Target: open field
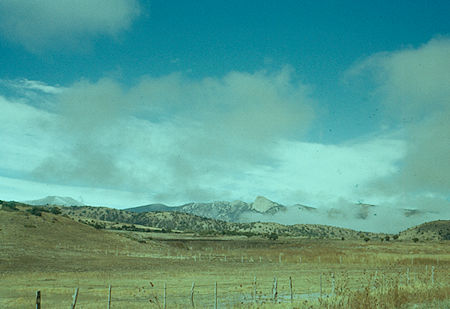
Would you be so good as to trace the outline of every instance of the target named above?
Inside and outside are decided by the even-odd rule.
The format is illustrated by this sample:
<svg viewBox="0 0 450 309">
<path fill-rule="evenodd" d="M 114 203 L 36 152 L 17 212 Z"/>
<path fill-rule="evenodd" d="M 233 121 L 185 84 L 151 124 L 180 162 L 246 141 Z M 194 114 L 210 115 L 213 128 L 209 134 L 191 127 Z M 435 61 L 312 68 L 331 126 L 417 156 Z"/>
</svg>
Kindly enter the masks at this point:
<svg viewBox="0 0 450 309">
<path fill-rule="evenodd" d="M 112 308 L 164 308 L 164 286 L 166 286 L 166 308 L 191 308 L 191 289 L 194 282 L 194 303 L 197 308 L 215 308 L 215 285 L 217 281 L 217 300 L 220 308 L 238 307 L 255 308 L 364 308 L 448 308 L 450 303 L 450 258 L 448 241 L 433 242 L 322 240 L 282 237 L 275 241 L 254 237 L 235 236 L 221 237 L 198 237 L 188 234 L 170 234 L 98 230 L 65 217 L 48 213 L 36 216 L 23 212 L 1 211 L 0 308 L 29 308 L 34 305 L 36 290 L 42 292 L 42 308 L 69 308 L 75 288 L 79 288 L 77 308 L 105 308 L 107 303 L 108 285 L 112 286 Z M 276 298 L 274 300 L 274 277 L 277 282 Z M 292 306 L 289 276 L 292 280 Z"/>
</svg>

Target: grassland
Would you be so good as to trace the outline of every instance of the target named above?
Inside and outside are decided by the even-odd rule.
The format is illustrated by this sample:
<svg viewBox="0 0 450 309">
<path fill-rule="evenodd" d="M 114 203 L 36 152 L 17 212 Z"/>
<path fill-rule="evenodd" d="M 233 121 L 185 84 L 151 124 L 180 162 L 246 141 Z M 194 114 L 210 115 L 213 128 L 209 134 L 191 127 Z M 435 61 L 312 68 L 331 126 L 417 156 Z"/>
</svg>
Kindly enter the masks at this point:
<svg viewBox="0 0 450 309">
<path fill-rule="evenodd" d="M 163 308 L 165 284 L 167 308 L 191 308 L 191 288 L 194 281 L 194 301 L 196 308 L 214 308 L 214 289 L 217 281 L 217 297 L 220 308 L 407 308 L 448 308 L 450 304 L 450 258 L 448 241 L 419 242 L 405 241 L 323 240 L 294 237 L 280 237 L 276 242 L 260 237 L 230 236 L 198 237 L 193 234 L 149 233 L 100 230 L 58 214 L 44 212 L 39 215 L 31 214 L 28 209 L 19 207 L 16 211 L 0 209 L 0 282 L 0 308 L 31 308 L 34 304 L 34 295 L 38 289 L 42 294 L 42 308 L 61 308 L 70 306 L 75 288 L 79 288 L 78 308 L 106 308 L 108 287 L 112 285 L 112 308 Z M 290 276 L 292 280 L 293 303 L 290 302 Z M 277 295 L 274 301 L 274 277 L 277 281 Z"/>
</svg>

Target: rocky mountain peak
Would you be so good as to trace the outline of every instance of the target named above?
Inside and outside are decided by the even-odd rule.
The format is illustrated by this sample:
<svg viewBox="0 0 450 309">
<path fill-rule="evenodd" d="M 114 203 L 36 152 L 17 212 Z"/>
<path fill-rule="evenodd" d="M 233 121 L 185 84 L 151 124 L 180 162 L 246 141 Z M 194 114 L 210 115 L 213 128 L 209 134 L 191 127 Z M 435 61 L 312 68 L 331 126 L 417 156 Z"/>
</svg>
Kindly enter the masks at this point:
<svg viewBox="0 0 450 309">
<path fill-rule="evenodd" d="M 252 204 L 252 209 L 258 212 L 263 213 L 264 213 L 271 209 L 271 208 L 280 206 L 280 205 L 270 200 L 263 196 L 257 196 L 255 200 Z"/>
</svg>

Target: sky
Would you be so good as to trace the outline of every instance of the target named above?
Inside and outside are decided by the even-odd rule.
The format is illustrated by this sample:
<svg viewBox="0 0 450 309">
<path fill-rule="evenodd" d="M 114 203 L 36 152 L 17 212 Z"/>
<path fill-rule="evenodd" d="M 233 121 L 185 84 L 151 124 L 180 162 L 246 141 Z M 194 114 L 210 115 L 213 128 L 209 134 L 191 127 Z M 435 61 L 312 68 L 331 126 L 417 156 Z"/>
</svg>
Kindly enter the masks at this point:
<svg viewBox="0 0 450 309">
<path fill-rule="evenodd" d="M 0 5 L 0 200 L 29 200 L 51 195 L 70 196 L 87 204 L 123 208 L 158 202 L 175 205 L 192 201 L 241 200 L 251 203 L 259 194 L 285 205 L 301 204 L 332 209 L 342 209 L 356 203 L 380 205 L 386 209 L 417 209 L 438 219 L 450 219 L 450 1 L 248 1 L 40 0 L 1 0 Z"/>
</svg>

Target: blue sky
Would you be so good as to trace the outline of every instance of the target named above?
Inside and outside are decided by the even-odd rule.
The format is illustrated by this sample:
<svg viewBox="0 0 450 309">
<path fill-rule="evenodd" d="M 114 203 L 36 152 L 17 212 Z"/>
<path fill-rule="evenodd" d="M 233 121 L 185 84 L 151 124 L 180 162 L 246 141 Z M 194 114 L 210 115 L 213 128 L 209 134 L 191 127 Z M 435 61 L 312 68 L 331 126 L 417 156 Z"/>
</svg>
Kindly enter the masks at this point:
<svg viewBox="0 0 450 309">
<path fill-rule="evenodd" d="M 395 207 L 421 208 L 436 213 L 449 208 L 449 151 L 450 59 L 450 2 L 444 1 L 149 1 L 128 0 L 51 1 L 4 0 L 0 4 L 0 138 L 0 198 L 22 200 L 57 194 L 82 198 L 86 203 L 122 207 L 151 202 L 177 202 L 242 199 L 250 202 L 258 194 L 288 204 L 303 203 L 327 207 L 339 207 L 360 201 Z M 431 201 L 418 204 L 422 197 Z"/>
</svg>

